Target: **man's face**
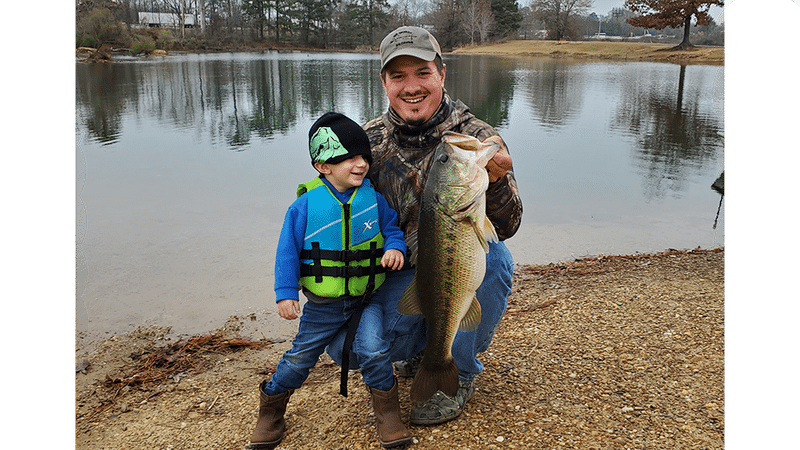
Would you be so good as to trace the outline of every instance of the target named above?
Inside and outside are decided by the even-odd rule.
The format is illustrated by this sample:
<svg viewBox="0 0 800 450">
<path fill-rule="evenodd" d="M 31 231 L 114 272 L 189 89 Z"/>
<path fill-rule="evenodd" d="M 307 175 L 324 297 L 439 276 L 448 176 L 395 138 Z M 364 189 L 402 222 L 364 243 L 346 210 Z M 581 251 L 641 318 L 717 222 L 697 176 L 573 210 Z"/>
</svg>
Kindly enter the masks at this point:
<svg viewBox="0 0 800 450">
<path fill-rule="evenodd" d="M 411 56 L 403 55 L 392 59 L 387 65 L 381 80 L 391 106 L 405 122 L 414 125 L 420 125 L 429 119 L 438 109 L 443 97 L 446 66 L 444 66 L 441 73 L 437 69 L 436 64 L 432 61 L 427 61 Z"/>
</svg>

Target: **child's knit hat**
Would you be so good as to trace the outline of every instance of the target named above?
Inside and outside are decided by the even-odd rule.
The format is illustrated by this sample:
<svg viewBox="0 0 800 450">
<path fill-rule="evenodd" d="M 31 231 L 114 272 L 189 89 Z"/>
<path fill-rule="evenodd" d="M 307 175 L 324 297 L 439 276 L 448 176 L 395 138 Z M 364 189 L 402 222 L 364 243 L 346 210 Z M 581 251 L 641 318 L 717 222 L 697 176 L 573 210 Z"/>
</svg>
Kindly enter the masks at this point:
<svg viewBox="0 0 800 450">
<path fill-rule="evenodd" d="M 316 121 L 309 130 L 309 148 L 312 164 L 319 162 L 323 163 L 336 164 L 357 155 L 362 155 L 371 166 L 372 158 L 369 140 L 363 128 L 355 122 L 342 114 L 334 112 L 327 112 Z"/>
</svg>

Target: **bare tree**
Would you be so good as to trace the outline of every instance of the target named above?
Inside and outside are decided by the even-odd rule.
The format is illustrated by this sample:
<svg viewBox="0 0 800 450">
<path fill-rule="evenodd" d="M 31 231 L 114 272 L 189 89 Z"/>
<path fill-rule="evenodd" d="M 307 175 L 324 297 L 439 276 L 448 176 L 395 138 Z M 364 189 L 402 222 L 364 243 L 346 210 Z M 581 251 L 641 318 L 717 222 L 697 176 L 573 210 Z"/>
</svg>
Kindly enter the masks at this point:
<svg viewBox="0 0 800 450">
<path fill-rule="evenodd" d="M 199 18 L 201 34 L 204 38 L 206 34 L 205 6 L 205 0 L 197 0 L 197 8 L 199 11 Z"/>
<path fill-rule="evenodd" d="M 415 26 L 421 25 L 423 17 L 427 8 L 427 2 L 424 0 L 397 0 L 391 8 L 390 11 L 390 21 L 389 28 L 393 29 L 400 26 L 410 25 Z"/>
<path fill-rule="evenodd" d="M 478 33 L 480 41 L 483 44 L 494 26 L 494 16 L 491 9 L 491 4 L 486 0 L 470 0 L 468 4 L 464 6 L 461 22 L 465 32 L 469 35 L 470 40 L 470 44 L 474 44 L 474 34 Z"/>
<path fill-rule="evenodd" d="M 544 22 L 551 38 L 558 40 L 565 38 L 571 33 L 571 25 L 575 17 L 581 15 L 585 15 L 593 4 L 593 0 L 533 0 L 531 7 L 536 17 Z"/>
<path fill-rule="evenodd" d="M 435 27 L 435 34 L 438 41 L 444 49 L 451 49 L 464 42 L 462 33 L 463 27 L 460 25 L 462 6 L 458 0 L 434 0 L 431 13 L 428 17 L 430 21 Z"/>
</svg>

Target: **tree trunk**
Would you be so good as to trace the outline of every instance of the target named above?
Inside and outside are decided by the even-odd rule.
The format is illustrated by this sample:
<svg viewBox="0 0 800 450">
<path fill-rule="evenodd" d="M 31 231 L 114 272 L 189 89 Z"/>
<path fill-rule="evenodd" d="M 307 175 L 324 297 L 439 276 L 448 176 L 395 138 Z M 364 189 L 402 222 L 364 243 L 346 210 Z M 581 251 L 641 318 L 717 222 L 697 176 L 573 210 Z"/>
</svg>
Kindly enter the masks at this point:
<svg viewBox="0 0 800 450">
<path fill-rule="evenodd" d="M 184 1 L 182 0 L 180 3 L 180 19 L 181 35 L 181 39 L 185 39 L 185 26 L 184 5 Z"/>
<path fill-rule="evenodd" d="M 673 49 L 680 50 L 686 49 L 692 47 L 689 39 L 690 35 L 691 21 L 692 15 L 688 15 L 685 19 L 684 35 L 681 43 Z"/>
<path fill-rule="evenodd" d="M 205 37 L 206 28 L 205 17 L 205 0 L 198 0 L 198 8 L 200 12 L 199 16 L 201 33 L 202 36 Z"/>
<path fill-rule="evenodd" d="M 279 8 L 280 2 L 279 0 L 276 0 L 274 8 L 275 8 L 275 13 L 276 18 L 275 25 L 275 29 L 276 43 L 280 45 L 280 18 L 281 16 Z"/>
</svg>

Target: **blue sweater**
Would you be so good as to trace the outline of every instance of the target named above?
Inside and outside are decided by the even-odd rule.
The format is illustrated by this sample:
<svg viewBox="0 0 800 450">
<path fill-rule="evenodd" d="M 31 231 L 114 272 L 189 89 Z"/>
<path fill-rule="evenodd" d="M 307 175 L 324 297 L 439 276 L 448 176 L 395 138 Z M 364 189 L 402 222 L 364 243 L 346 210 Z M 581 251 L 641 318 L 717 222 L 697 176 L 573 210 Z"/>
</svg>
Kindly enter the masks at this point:
<svg viewBox="0 0 800 450">
<path fill-rule="evenodd" d="M 307 217 L 307 196 L 303 195 L 293 202 L 286 213 L 280 235 L 276 253 L 274 290 L 276 294 L 276 301 L 287 299 L 299 300 L 300 260 L 300 252 L 303 247 Z M 397 249 L 405 256 L 407 248 L 403 234 L 398 225 L 398 216 L 381 194 L 376 192 L 381 231 L 384 237 L 384 250 Z M 338 192 L 324 177 L 323 181 L 332 193 L 334 193 L 340 202 L 345 203 L 349 200 L 356 188 L 351 189 L 343 193 Z M 361 186 L 370 186 L 370 181 L 366 178 Z"/>
</svg>

